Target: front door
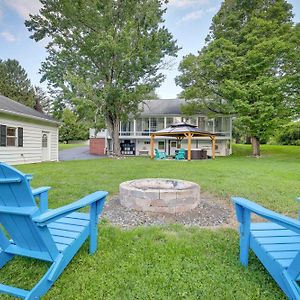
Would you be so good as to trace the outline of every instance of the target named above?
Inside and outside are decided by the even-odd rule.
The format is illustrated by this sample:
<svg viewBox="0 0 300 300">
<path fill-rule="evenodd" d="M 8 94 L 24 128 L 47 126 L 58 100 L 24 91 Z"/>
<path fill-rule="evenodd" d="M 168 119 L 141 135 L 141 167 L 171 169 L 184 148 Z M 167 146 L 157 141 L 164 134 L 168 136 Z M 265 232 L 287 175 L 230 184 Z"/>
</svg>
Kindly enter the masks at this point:
<svg viewBox="0 0 300 300">
<path fill-rule="evenodd" d="M 49 161 L 50 159 L 50 136 L 49 132 L 42 132 L 42 161 Z"/>
</svg>

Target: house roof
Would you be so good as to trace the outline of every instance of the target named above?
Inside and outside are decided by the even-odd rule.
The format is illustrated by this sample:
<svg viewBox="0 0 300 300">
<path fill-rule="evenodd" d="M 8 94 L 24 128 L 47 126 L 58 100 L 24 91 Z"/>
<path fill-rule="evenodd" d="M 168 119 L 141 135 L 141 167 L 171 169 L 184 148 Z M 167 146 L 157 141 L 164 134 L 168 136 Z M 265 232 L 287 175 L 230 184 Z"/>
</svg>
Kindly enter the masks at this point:
<svg viewBox="0 0 300 300">
<path fill-rule="evenodd" d="M 6 113 L 7 114 L 25 117 L 32 119 L 38 120 L 59 124 L 59 122 L 54 119 L 50 116 L 46 115 L 35 110 L 20 103 L 13 100 L 2 95 L 0 95 L 0 112 Z"/>
<path fill-rule="evenodd" d="M 141 115 L 143 116 L 158 115 L 180 115 L 182 114 L 181 110 L 181 106 L 185 104 L 186 103 L 184 99 L 158 99 L 156 100 L 146 100 L 142 103 L 141 107 L 142 111 Z"/>
</svg>

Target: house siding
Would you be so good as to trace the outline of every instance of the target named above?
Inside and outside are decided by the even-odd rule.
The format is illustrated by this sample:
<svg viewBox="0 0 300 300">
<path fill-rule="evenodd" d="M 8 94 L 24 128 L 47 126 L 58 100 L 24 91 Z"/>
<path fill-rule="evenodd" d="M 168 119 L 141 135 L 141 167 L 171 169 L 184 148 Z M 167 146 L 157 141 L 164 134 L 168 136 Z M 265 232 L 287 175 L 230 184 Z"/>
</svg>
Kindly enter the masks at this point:
<svg viewBox="0 0 300 300">
<path fill-rule="evenodd" d="M 0 161 L 13 165 L 18 164 L 36 163 L 42 161 L 42 132 L 49 132 L 49 161 L 58 161 L 58 127 L 56 124 L 52 124 L 48 122 L 38 121 L 6 115 L 0 113 L 0 124 L 13 127 L 23 127 L 23 147 L 11 147 L 13 146 L 0 147 Z"/>
</svg>

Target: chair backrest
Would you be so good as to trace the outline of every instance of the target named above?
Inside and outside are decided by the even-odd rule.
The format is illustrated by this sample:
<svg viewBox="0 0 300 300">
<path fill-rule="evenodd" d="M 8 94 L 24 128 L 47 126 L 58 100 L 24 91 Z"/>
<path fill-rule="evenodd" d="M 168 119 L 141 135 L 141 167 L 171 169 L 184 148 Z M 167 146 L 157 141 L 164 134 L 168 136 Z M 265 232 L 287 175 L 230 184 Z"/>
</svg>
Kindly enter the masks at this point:
<svg viewBox="0 0 300 300">
<path fill-rule="evenodd" d="M 17 247 L 21 252 L 23 250 L 28 253 L 42 252 L 47 253 L 53 258 L 55 252 L 57 252 L 57 249 L 47 226 L 42 229 L 35 224 L 32 220 L 32 216 L 39 214 L 39 209 L 32 194 L 28 179 L 25 174 L 3 163 L 0 163 L 0 223 L 11 238 L 12 242 L 8 242 L 8 239 L 0 227 L 0 248 L 4 250 L 9 246 Z"/>
</svg>

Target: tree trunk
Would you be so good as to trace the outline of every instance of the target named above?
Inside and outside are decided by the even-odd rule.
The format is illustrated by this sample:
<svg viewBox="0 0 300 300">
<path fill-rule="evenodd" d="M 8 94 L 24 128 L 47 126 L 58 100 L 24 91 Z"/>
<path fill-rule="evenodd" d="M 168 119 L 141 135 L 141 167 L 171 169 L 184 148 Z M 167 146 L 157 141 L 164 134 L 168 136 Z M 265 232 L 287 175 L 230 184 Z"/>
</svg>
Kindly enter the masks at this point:
<svg viewBox="0 0 300 300">
<path fill-rule="evenodd" d="M 260 155 L 260 142 L 258 138 L 254 136 L 251 137 L 252 151 L 252 155 L 256 157 L 259 157 Z"/>
<path fill-rule="evenodd" d="M 111 138 L 112 139 L 113 155 L 116 156 L 120 156 L 121 154 L 120 148 L 119 131 L 119 126 L 120 122 L 118 118 L 116 119 L 110 118 L 106 118 L 107 127 Z"/>
</svg>

